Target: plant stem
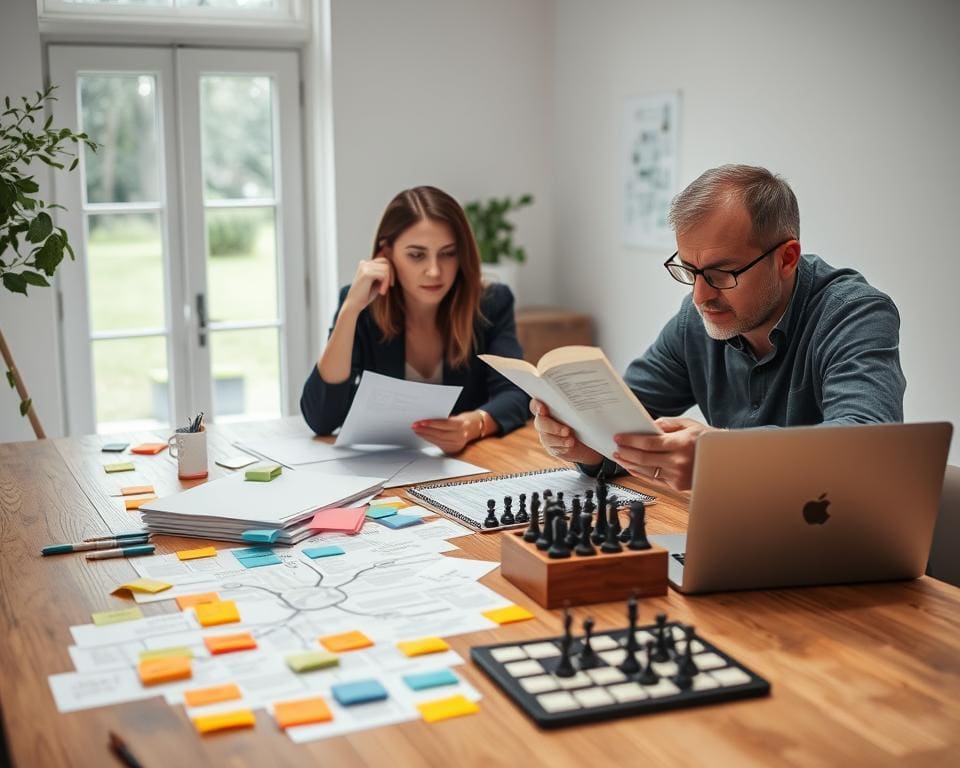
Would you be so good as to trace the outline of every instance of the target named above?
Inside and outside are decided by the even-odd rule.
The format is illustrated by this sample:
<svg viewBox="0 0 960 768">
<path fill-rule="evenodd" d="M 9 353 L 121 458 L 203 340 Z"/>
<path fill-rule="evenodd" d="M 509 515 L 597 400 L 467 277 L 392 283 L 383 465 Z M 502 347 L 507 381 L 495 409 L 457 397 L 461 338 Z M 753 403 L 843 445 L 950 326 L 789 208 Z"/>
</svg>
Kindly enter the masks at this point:
<svg viewBox="0 0 960 768">
<path fill-rule="evenodd" d="M 12 353 L 9 348 L 5 340 L 2 330 L 0 330 L 0 352 L 7 368 L 12 374 L 17 392 L 21 399 L 21 402 L 29 399 L 28 393 L 13 359 Z M 39 439 L 45 438 L 45 434 L 32 402 L 27 413 L 35 435 Z"/>
</svg>

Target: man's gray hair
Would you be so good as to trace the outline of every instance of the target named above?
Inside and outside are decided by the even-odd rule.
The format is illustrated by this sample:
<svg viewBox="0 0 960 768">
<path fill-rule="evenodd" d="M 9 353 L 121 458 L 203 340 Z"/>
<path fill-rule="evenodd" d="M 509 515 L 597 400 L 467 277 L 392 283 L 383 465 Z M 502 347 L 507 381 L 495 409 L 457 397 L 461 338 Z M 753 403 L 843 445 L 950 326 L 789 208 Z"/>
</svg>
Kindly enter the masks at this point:
<svg viewBox="0 0 960 768">
<path fill-rule="evenodd" d="M 799 211 L 796 197 L 785 179 L 761 167 L 729 164 L 706 171 L 673 199 L 669 213 L 669 222 L 676 233 L 684 233 L 701 222 L 709 215 L 729 202 L 738 202 L 744 205 L 752 220 L 752 237 L 758 247 L 768 247 L 774 241 L 799 237 Z"/>
</svg>

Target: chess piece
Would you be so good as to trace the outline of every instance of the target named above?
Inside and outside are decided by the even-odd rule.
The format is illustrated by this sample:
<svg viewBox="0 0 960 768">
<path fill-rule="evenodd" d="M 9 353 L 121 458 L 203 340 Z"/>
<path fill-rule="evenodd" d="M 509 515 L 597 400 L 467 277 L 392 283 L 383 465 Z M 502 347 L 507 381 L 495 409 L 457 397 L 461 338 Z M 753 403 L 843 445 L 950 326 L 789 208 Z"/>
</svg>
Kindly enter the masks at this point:
<svg viewBox="0 0 960 768">
<path fill-rule="evenodd" d="M 529 522 L 529 526 L 523 536 L 525 542 L 535 542 L 541 537 L 540 520 L 539 510 L 540 506 L 539 495 L 534 491 L 531 500 L 531 509 Z M 523 503 L 523 495 L 521 495 L 521 506 Z"/>
<path fill-rule="evenodd" d="M 614 524 L 618 515 L 614 500 L 610 505 L 609 520 L 606 529 L 606 536 L 600 547 L 602 553 L 614 553 L 621 552 L 623 548 L 618 539 L 618 531 Z"/>
<path fill-rule="evenodd" d="M 508 495 L 504 497 L 504 502 L 503 512 L 500 519 L 500 525 L 511 525 L 515 523 L 515 518 L 512 511 L 512 497 Z"/>
<path fill-rule="evenodd" d="M 630 510 L 631 522 L 629 530 L 629 537 L 628 548 L 632 550 L 644 550 L 651 549 L 651 545 L 647 537 L 645 529 L 645 506 L 643 501 L 635 501 L 630 504 Z"/>
<path fill-rule="evenodd" d="M 553 540 L 547 552 L 549 558 L 555 559 L 568 558 L 572 555 L 566 541 L 567 527 L 566 521 L 562 514 L 558 513 L 552 516 L 552 524 L 554 532 Z"/>
<path fill-rule="evenodd" d="M 552 544 L 553 530 L 553 519 L 554 517 L 553 504 L 548 497 L 549 491 L 544 491 L 543 523 L 541 533 L 535 544 L 538 549 L 542 551 L 547 551 Z"/>
<path fill-rule="evenodd" d="M 605 541 L 607 530 L 607 508 L 606 504 L 607 490 L 606 484 L 601 472 L 597 479 L 596 486 L 596 509 L 597 511 L 596 524 L 592 537 L 593 543 L 599 545 Z"/>
<path fill-rule="evenodd" d="M 646 664 L 639 678 L 640 684 L 649 686 L 654 685 L 659 681 L 660 677 L 658 673 L 653 669 L 654 655 L 654 641 L 650 640 L 646 645 L 647 657 Z"/>
<path fill-rule="evenodd" d="M 588 512 L 592 514 L 596 507 L 594 501 L 594 489 L 587 489 L 585 493 L 585 500 L 584 507 L 583 511 Z"/>
<path fill-rule="evenodd" d="M 496 517 L 495 508 L 496 503 L 494 499 L 488 499 L 487 504 L 487 516 L 482 524 L 486 528 L 495 528 L 499 526 L 499 522 Z"/>
<path fill-rule="evenodd" d="M 519 496 L 519 503 L 518 510 L 515 516 L 516 523 L 527 523 L 529 519 L 526 504 L 526 494 L 521 493 Z"/>
<path fill-rule="evenodd" d="M 576 671 L 571 662 L 571 655 L 572 635 L 571 631 L 572 617 L 568 607 L 564 613 L 564 635 L 561 640 L 561 655 L 554 673 L 557 677 L 573 677 Z"/>
<path fill-rule="evenodd" d="M 576 545 L 574 551 L 577 556 L 591 556 L 596 555 L 596 551 L 590 537 L 592 525 L 592 516 L 590 512 L 585 511 L 581 513 L 581 520 L 580 524 L 581 530 L 581 535 L 579 541 Z"/>
<path fill-rule="evenodd" d="M 594 668 L 600 663 L 591 643 L 592 634 L 594 626 L 594 621 L 591 616 L 583 621 L 584 639 L 579 659 L 579 666 L 581 670 Z"/>
<path fill-rule="evenodd" d="M 654 660 L 658 662 L 665 662 L 670 660 L 670 648 L 669 644 L 672 639 L 672 631 L 666 625 L 666 614 L 662 613 L 658 613 L 655 618 L 656 622 L 656 648 L 654 654 Z M 670 640 L 667 639 L 669 634 Z"/>
<path fill-rule="evenodd" d="M 558 491 L 556 501 L 565 517 L 566 513 L 566 505 L 564 499 L 564 491 Z"/>
<path fill-rule="evenodd" d="M 614 536 L 619 540 L 622 528 L 620 523 L 619 512 L 619 500 L 615 495 L 611 495 L 608 500 L 609 518 L 609 524 L 614 530 Z"/>
<path fill-rule="evenodd" d="M 636 674 L 640 669 L 640 665 L 636 658 L 636 653 L 639 648 L 636 638 L 636 630 L 638 610 L 636 595 L 632 595 L 628 601 L 628 615 L 629 625 L 628 634 L 625 646 L 626 655 L 623 661 L 617 668 L 622 672 L 628 675 Z"/>
<path fill-rule="evenodd" d="M 686 641 L 684 652 L 678 663 L 678 673 L 673 677 L 674 681 L 678 687 L 684 690 L 690 688 L 694 677 L 700 672 L 695 662 L 692 657 L 692 647 L 695 634 L 694 627 L 689 625 L 684 628 L 684 632 Z"/>
<path fill-rule="evenodd" d="M 567 546 L 571 548 L 575 547 L 579 541 L 581 528 L 581 508 L 579 495 L 576 495 L 573 501 L 571 519 L 569 527 L 569 531 L 566 538 Z"/>
</svg>

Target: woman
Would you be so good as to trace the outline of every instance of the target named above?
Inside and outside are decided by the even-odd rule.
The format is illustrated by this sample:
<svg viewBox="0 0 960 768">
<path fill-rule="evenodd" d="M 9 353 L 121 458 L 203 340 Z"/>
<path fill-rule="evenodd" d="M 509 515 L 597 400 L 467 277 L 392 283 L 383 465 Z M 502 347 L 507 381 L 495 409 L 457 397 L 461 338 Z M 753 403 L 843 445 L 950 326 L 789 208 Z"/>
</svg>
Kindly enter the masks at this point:
<svg viewBox="0 0 960 768">
<path fill-rule="evenodd" d="M 484 353 L 520 358 L 522 354 L 515 332 L 514 299 L 508 287 L 501 285 L 481 286 L 479 252 L 461 206 L 451 196 L 433 187 L 423 186 L 401 192 L 389 203 L 377 230 L 372 259 L 360 262 L 351 285 L 341 290 L 339 307 L 324 352 L 305 383 L 300 407 L 308 425 L 319 435 L 329 434 L 344 423 L 363 370 L 410 380 L 464 387 L 450 418 L 416 421 L 410 428 L 419 436 L 449 453 L 459 452 L 471 441 L 494 434 L 505 434 L 521 426 L 527 418 L 528 396 L 475 356 Z"/>
</svg>

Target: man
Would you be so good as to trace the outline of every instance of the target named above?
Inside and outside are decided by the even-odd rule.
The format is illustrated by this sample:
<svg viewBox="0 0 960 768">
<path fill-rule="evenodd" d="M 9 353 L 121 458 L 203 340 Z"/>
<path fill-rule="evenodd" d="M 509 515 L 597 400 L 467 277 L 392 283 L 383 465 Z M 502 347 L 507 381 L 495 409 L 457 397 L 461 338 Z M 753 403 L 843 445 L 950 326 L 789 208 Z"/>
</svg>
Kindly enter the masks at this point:
<svg viewBox="0 0 960 768">
<path fill-rule="evenodd" d="M 542 444 L 554 456 L 577 463 L 588 474 L 621 472 L 657 479 L 681 491 L 691 487 L 696 438 L 713 429 L 902 421 L 905 381 L 898 358 L 899 315 L 892 300 L 851 269 L 835 269 L 814 255 L 800 255 L 798 202 L 786 181 L 763 168 L 729 164 L 704 173 L 673 200 L 669 218 L 677 238 L 677 252 L 664 264 L 671 277 L 693 288 L 651 347 L 627 368 L 625 382 L 655 418 L 664 435 L 621 434 L 616 437 L 618 449 L 608 460 L 576 439 L 569 427 L 552 418 L 543 402 L 533 399 L 531 407 Z M 693 405 L 699 406 L 708 423 L 677 417 Z"/>
</svg>

